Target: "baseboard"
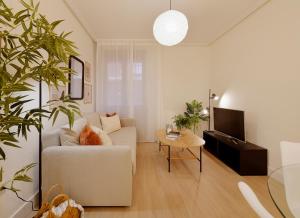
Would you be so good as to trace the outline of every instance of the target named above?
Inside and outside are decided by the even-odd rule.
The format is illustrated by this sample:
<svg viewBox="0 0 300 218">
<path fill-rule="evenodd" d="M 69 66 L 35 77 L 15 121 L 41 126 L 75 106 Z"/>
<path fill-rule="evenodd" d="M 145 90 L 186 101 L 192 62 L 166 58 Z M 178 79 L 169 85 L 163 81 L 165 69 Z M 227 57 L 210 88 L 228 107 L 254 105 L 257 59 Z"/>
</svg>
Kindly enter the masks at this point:
<svg viewBox="0 0 300 218">
<path fill-rule="evenodd" d="M 28 203 L 24 202 L 20 208 L 10 217 L 13 218 L 25 218 L 32 217 L 33 212 L 31 207 L 31 203 Z M 37 191 L 27 200 L 32 201 L 34 202 L 34 207 L 37 208 L 38 202 L 38 191 Z"/>
<path fill-rule="evenodd" d="M 268 169 L 268 176 L 276 169 L 273 167 L 269 166 Z"/>
</svg>

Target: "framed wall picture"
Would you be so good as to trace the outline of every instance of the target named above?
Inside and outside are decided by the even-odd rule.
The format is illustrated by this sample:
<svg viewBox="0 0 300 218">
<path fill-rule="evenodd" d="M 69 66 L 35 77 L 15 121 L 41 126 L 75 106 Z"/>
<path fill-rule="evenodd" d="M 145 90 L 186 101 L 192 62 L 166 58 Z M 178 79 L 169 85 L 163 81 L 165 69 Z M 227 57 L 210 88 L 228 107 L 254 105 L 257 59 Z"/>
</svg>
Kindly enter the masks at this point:
<svg viewBox="0 0 300 218">
<path fill-rule="evenodd" d="M 85 91 L 84 92 L 84 103 L 87 104 L 91 104 L 92 102 L 92 85 L 90 84 L 85 84 L 84 87 Z"/>
<path fill-rule="evenodd" d="M 86 61 L 85 64 L 84 77 L 85 75 L 85 82 L 86 82 L 90 83 L 91 81 L 91 64 L 90 63 Z"/>
<path fill-rule="evenodd" d="M 71 99 L 75 100 L 79 100 L 83 99 L 84 95 L 84 62 L 78 58 L 73 56 L 70 56 L 69 64 L 69 68 L 72 69 L 73 73 L 69 75 L 69 84 L 68 88 L 69 94 Z"/>
</svg>

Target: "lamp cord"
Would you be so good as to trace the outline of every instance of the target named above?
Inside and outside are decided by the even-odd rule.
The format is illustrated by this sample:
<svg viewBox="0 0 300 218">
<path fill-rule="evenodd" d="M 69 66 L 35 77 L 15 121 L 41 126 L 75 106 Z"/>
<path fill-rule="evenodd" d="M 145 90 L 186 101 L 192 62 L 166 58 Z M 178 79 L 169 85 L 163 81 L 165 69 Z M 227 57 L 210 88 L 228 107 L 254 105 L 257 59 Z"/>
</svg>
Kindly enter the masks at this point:
<svg viewBox="0 0 300 218">
<path fill-rule="evenodd" d="M 38 209 L 36 209 L 35 210 L 33 201 L 29 200 L 30 201 L 23 199 L 25 198 L 20 197 L 17 192 L 13 192 L 16 194 L 17 198 L 18 198 L 24 202 L 29 203 L 31 203 L 31 207 L 32 211 L 38 211 Z"/>
<path fill-rule="evenodd" d="M 171 1 L 173 0 L 170 0 L 170 10 L 172 10 L 172 4 Z"/>
<path fill-rule="evenodd" d="M 19 199 L 26 203 L 31 203 L 31 207 L 32 211 L 38 211 L 38 209 L 35 209 L 34 206 L 34 202 L 31 200 L 25 200 L 24 198 L 20 197 L 18 193 L 16 192 L 18 191 L 13 191 L 17 197 Z M 6 189 L 7 190 L 11 190 L 5 187 L 3 187 L 4 191 Z"/>
</svg>

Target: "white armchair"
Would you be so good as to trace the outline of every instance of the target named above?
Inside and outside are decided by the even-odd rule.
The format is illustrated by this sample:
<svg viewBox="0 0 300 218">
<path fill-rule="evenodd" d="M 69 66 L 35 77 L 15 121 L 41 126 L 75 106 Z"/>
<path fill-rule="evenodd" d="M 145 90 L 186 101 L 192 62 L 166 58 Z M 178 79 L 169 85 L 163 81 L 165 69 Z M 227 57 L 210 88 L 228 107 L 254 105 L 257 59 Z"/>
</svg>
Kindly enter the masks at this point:
<svg viewBox="0 0 300 218">
<path fill-rule="evenodd" d="M 290 168 L 286 170 L 283 167 L 283 176 L 284 188 L 286 196 L 286 198 L 289 208 L 293 213 L 294 214 L 299 214 L 300 212 L 300 202 L 298 201 L 300 193 L 299 189 L 292 188 L 297 186 L 296 182 L 299 181 L 299 173 L 292 170 L 290 170 L 294 168 Z M 300 164 L 300 143 L 289 142 L 287 141 L 281 141 L 280 144 L 281 152 L 282 166 L 292 165 L 296 164 Z"/>
</svg>

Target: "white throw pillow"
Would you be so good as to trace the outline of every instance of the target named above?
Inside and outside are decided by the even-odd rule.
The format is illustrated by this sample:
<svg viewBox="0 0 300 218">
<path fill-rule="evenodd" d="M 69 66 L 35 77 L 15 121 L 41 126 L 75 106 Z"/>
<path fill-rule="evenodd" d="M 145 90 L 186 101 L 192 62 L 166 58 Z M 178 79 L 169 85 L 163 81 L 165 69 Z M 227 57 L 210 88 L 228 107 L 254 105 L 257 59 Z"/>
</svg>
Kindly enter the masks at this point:
<svg viewBox="0 0 300 218">
<path fill-rule="evenodd" d="M 86 125 L 88 123 L 86 118 L 80 118 L 74 122 L 74 124 L 71 130 L 69 128 L 69 124 L 65 125 L 61 128 L 60 137 L 60 141 L 62 146 L 70 146 L 79 145 L 79 137 L 82 130 Z"/>
<path fill-rule="evenodd" d="M 98 134 L 101 139 L 103 145 L 112 145 L 112 141 L 111 139 L 106 132 L 95 126 L 91 126 L 91 129 L 97 134 Z"/>
<path fill-rule="evenodd" d="M 60 141 L 62 146 L 74 146 L 79 145 L 79 136 L 75 131 L 71 130 L 68 128 L 62 128 L 60 134 Z"/>
<path fill-rule="evenodd" d="M 104 131 L 108 134 L 121 129 L 121 125 L 119 116 L 117 115 L 113 115 L 115 116 L 109 117 L 100 116 L 102 127 Z"/>
</svg>

